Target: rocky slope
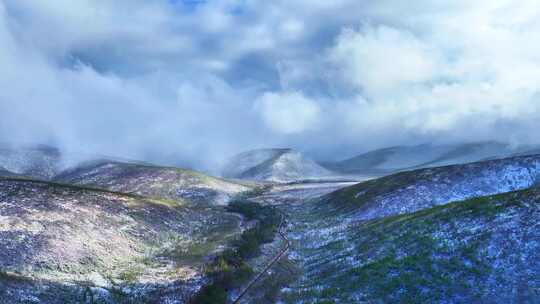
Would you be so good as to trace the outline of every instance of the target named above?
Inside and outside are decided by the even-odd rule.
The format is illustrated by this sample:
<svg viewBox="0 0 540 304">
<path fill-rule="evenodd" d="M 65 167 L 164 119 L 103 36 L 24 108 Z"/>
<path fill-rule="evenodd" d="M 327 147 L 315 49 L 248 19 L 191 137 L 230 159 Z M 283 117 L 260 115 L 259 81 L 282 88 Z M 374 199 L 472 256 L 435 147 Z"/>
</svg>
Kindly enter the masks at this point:
<svg viewBox="0 0 540 304">
<path fill-rule="evenodd" d="M 98 160 L 85 163 L 65 171 L 54 178 L 55 181 L 79 185 L 84 185 L 111 190 L 136 194 L 153 197 L 165 198 L 174 200 L 181 199 L 197 203 L 224 204 L 234 195 L 251 188 L 247 185 L 209 176 L 195 171 L 170 167 L 165 167 L 141 164 L 128 163 L 106 160 Z"/>
<path fill-rule="evenodd" d="M 223 171 L 223 176 L 227 177 L 260 181 L 287 182 L 309 179 L 314 179 L 327 177 L 335 175 L 330 171 L 325 169 L 310 159 L 298 152 L 288 149 L 262 149 L 260 150 L 255 150 L 242 153 L 232 158 L 228 163 Z"/>
<path fill-rule="evenodd" d="M 338 162 L 325 164 L 325 166 L 338 172 L 349 174 L 363 174 L 384 175 L 395 172 L 420 168 L 441 166 L 474 162 L 483 160 L 501 158 L 520 155 L 528 155 L 537 154 L 538 148 L 530 147 L 513 147 L 509 145 L 495 142 L 480 142 L 475 143 L 448 145 L 435 145 L 427 144 L 415 146 L 399 146 L 375 150 Z"/>
<path fill-rule="evenodd" d="M 224 247 L 229 240 L 240 233 L 240 218 L 218 207 L 200 207 L 182 203 L 141 197 L 113 192 L 47 182 L 0 178 L 0 266 L 0 303 L 184 303 L 204 281 L 202 265 L 217 250 Z"/>
</svg>

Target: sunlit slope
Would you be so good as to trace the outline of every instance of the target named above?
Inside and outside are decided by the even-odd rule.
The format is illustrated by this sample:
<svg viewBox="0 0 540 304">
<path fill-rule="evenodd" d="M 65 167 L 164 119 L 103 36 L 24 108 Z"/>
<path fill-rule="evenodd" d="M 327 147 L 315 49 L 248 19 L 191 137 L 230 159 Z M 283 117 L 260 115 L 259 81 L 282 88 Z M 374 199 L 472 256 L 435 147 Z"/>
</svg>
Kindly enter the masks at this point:
<svg viewBox="0 0 540 304">
<path fill-rule="evenodd" d="M 85 163 L 63 172 L 54 178 L 55 181 L 80 185 L 85 185 L 117 191 L 140 194 L 141 195 L 171 199 L 183 199 L 191 202 L 215 204 L 223 204 L 231 197 L 250 188 L 246 185 L 209 176 L 195 171 L 171 167 L 165 167 L 140 164 L 127 163 L 105 160 L 99 160 Z"/>
<path fill-rule="evenodd" d="M 48 303 L 85 303 L 91 299 L 100 303 L 114 300 L 116 303 L 184 301 L 203 283 L 204 275 L 202 267 L 209 257 L 240 233 L 240 218 L 217 207 L 192 207 L 179 201 L 165 201 L 106 191 L 89 189 L 75 186 L 18 179 L 0 179 L 0 264 L 0 303 L 25 303 L 29 301 Z"/>
</svg>

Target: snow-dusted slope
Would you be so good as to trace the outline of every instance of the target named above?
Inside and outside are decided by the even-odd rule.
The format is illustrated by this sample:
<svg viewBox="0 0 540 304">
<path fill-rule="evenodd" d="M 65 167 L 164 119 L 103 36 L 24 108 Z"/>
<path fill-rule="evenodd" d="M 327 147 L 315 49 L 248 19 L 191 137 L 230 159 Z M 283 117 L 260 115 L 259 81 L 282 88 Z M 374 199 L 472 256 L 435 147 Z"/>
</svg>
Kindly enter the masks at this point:
<svg viewBox="0 0 540 304">
<path fill-rule="evenodd" d="M 406 170 L 428 167 L 433 167 L 474 162 L 489 159 L 501 158 L 516 155 L 526 155 L 535 154 L 535 149 L 532 147 L 524 147 L 516 148 L 509 145 L 495 142 L 481 142 L 475 143 L 449 145 L 433 145 L 427 144 L 415 146 L 401 146 L 382 149 L 371 151 L 361 155 L 335 163 L 326 164 L 327 167 L 343 173 L 386 174 Z"/>
<path fill-rule="evenodd" d="M 302 270 L 300 278 L 285 290 L 285 303 L 310 303 L 320 301 L 347 303 L 425 302 L 452 303 L 484 302 L 489 303 L 519 303 L 520 296 L 529 300 L 538 298 L 540 281 L 536 280 L 540 271 L 537 264 L 538 240 L 539 193 L 537 189 L 504 196 L 474 199 L 481 196 L 493 195 L 533 187 L 540 181 L 540 155 L 515 157 L 460 165 L 423 169 L 395 174 L 344 188 L 307 203 L 280 207 L 292 219 L 288 228 L 288 237 L 293 242 L 290 257 Z M 515 291 L 524 285 L 527 290 Z"/>
<path fill-rule="evenodd" d="M 289 231 L 289 239 L 293 242 L 290 257 L 303 269 L 299 279 L 284 289 L 283 303 L 537 303 L 540 296 L 540 231 L 537 224 L 540 219 L 540 194 L 537 188 L 499 195 L 472 199 L 421 210 L 415 213 L 387 217 L 375 220 L 344 223 L 343 218 L 313 211 L 303 205 L 297 209 L 298 214 L 287 210 L 296 219 Z"/>
<path fill-rule="evenodd" d="M 533 186 L 540 181 L 540 155 L 522 156 L 458 165 L 421 169 L 413 171 L 403 172 L 359 184 L 339 190 L 325 197 L 323 204 L 329 203 L 346 208 L 354 209 L 357 214 L 357 219 L 368 219 L 412 212 L 453 201 L 523 189 Z"/>
<path fill-rule="evenodd" d="M 255 150 L 242 153 L 232 158 L 224 170 L 223 175 L 227 177 L 263 181 L 286 182 L 325 177 L 332 176 L 332 172 L 322 167 L 302 154 L 290 149 L 263 149 L 261 150 Z"/>
<path fill-rule="evenodd" d="M 229 159 L 226 165 L 224 166 L 222 174 L 224 177 L 235 178 L 240 177 L 243 173 L 256 166 L 264 162 L 279 156 L 290 150 L 288 149 L 260 149 L 258 150 L 252 150 L 240 153 L 236 155 Z"/>
<path fill-rule="evenodd" d="M 181 199 L 199 203 L 223 204 L 236 194 L 250 189 L 248 186 L 235 182 L 209 176 L 195 171 L 171 167 L 164 167 L 145 164 L 126 163 L 108 160 L 96 160 L 87 162 L 65 171 L 54 178 L 55 181 L 66 183 L 89 186 L 123 192 L 140 194 L 145 196 L 165 198 L 174 200 Z"/>
</svg>

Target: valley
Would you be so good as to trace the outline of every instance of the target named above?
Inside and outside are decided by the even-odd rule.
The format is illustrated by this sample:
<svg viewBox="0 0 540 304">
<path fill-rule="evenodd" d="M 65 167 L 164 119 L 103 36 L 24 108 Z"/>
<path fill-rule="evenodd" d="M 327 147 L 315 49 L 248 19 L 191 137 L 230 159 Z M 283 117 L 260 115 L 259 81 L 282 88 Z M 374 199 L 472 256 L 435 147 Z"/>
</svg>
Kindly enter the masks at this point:
<svg viewBox="0 0 540 304">
<path fill-rule="evenodd" d="M 540 304 L 540 33 L 540 1 L 369 1 L 365 0 L 301 1 L 214 0 L 98 1 L 0 0 L 0 304 L 517 304 Z"/>
<path fill-rule="evenodd" d="M 484 302 L 511 303 L 528 302 L 539 297 L 540 232 L 537 225 L 540 214 L 540 156 L 532 154 L 449 166 L 423 168 L 380 177 L 316 178 L 302 176 L 285 182 L 265 180 L 220 178 L 185 169 L 103 159 L 81 162 L 44 179 L 12 173 L 6 169 L 0 172 L 0 300 L 7 303 L 350 303 Z M 301 164 L 288 164 L 296 168 L 304 168 Z"/>
</svg>

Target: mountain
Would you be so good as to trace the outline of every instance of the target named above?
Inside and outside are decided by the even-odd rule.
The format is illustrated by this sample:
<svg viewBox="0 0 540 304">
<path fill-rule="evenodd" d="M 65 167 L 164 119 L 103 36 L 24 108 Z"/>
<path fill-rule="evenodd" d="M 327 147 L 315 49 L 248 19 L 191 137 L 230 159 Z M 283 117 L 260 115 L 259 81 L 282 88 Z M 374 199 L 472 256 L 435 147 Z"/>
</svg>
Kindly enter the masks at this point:
<svg viewBox="0 0 540 304">
<path fill-rule="evenodd" d="M 479 142 L 475 143 L 471 143 L 451 145 L 435 145 L 427 144 L 415 146 L 400 146 L 381 149 L 372 151 L 341 161 L 333 163 L 325 163 L 324 166 L 332 170 L 346 174 L 364 174 L 383 175 L 399 171 L 428 167 L 433 167 L 473 162 L 490 159 L 500 158 L 518 155 L 526 155 L 537 154 L 539 148 L 529 147 L 522 147 L 516 148 L 506 144 L 495 142 Z"/>
<path fill-rule="evenodd" d="M 290 258 L 302 271 L 298 279 L 286 288 L 283 295 L 284 303 L 339 302 L 347 303 L 426 302 L 451 303 L 486 302 L 501 303 L 531 302 L 539 297 L 540 269 L 537 265 L 540 234 L 536 224 L 540 216 L 540 193 L 537 187 L 540 180 L 540 155 L 514 157 L 468 164 L 422 169 L 399 173 L 350 186 L 301 204 L 280 205 L 280 209 L 291 218 L 287 233 L 292 243 Z"/>
<path fill-rule="evenodd" d="M 17 174 L 43 179 L 50 179 L 61 170 L 62 166 L 61 159 L 61 152 L 56 148 L 44 145 L 22 145 L 0 144 L 0 167 Z"/>
<path fill-rule="evenodd" d="M 150 199 L 139 196 L 56 183 L 23 179 L 0 179 L 0 285 L 0 303 L 183 303 L 206 282 L 203 264 L 241 233 L 241 217 L 225 211 L 222 207 L 199 208 L 181 201 Z"/>
<path fill-rule="evenodd" d="M 302 154 L 291 149 L 261 149 L 244 152 L 235 156 L 228 162 L 223 171 L 223 176 L 230 178 L 234 178 L 260 181 L 287 182 L 328 177 L 334 175 L 332 172 L 322 167 Z"/>
<path fill-rule="evenodd" d="M 165 167 L 139 163 L 128 163 L 109 160 L 95 160 L 87 162 L 66 170 L 54 177 L 54 181 L 65 183 L 95 187 L 116 191 L 175 200 L 185 200 L 198 203 L 225 204 L 232 196 L 252 188 L 243 184 L 209 176 L 195 171 L 170 167 Z"/>
</svg>

